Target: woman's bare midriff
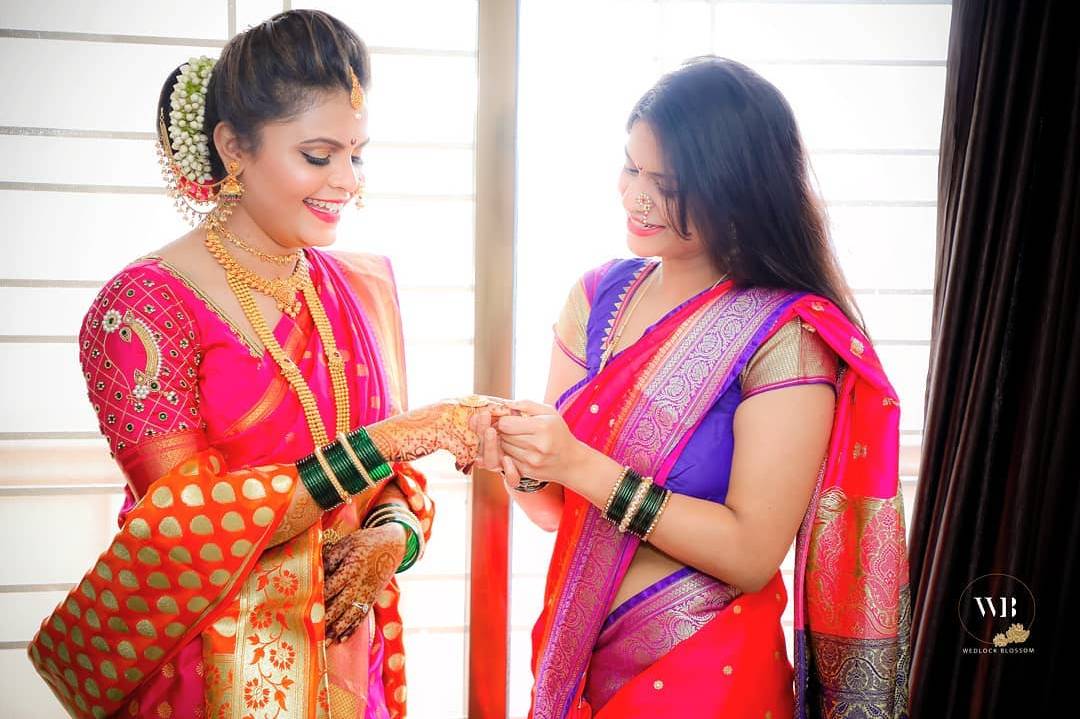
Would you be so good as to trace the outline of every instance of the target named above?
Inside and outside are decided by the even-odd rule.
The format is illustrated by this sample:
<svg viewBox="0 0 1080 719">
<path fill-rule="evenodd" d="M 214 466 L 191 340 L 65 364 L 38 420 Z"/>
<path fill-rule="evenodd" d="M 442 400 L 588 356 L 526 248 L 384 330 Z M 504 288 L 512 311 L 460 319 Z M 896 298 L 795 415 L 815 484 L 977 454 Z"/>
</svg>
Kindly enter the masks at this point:
<svg viewBox="0 0 1080 719">
<path fill-rule="evenodd" d="M 647 544 L 640 544 L 617 592 L 611 607 L 612 610 L 636 594 L 686 566 Z"/>
</svg>

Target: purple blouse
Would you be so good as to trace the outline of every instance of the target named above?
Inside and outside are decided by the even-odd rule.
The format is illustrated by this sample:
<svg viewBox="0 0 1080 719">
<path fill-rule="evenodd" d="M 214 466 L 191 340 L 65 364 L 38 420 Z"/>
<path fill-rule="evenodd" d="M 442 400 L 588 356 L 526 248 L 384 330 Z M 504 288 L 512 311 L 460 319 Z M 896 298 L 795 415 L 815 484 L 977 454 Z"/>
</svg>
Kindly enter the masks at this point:
<svg viewBox="0 0 1080 719">
<path fill-rule="evenodd" d="M 797 384 L 824 383 L 835 387 L 837 356 L 816 334 L 797 332 L 780 337 L 779 329 L 769 342 L 764 341 L 777 319 L 802 293 L 794 294 L 762 324 L 733 370 L 740 376 L 714 402 L 693 434 L 668 476 L 666 486 L 677 493 L 720 502 L 726 500 L 734 448 L 733 419 L 738 404 L 752 394 Z M 562 395 L 556 405 L 561 406 L 569 394 L 592 379 L 598 373 L 603 343 L 619 299 L 648 260 L 635 258 L 609 262 L 586 274 L 573 290 L 556 331 L 559 344 L 568 355 L 586 368 L 586 376 Z M 748 363 L 754 363 L 754 367 L 771 368 L 760 373 L 761 377 L 749 393 L 742 390 Z M 700 293 L 671 310 L 645 330 L 645 334 L 697 297 Z M 575 324 L 572 318 L 576 306 L 580 319 L 577 339 L 566 328 Z M 584 357 L 575 356 L 574 346 L 583 351 Z M 801 326 L 796 318 L 792 326 L 797 331 Z"/>
</svg>

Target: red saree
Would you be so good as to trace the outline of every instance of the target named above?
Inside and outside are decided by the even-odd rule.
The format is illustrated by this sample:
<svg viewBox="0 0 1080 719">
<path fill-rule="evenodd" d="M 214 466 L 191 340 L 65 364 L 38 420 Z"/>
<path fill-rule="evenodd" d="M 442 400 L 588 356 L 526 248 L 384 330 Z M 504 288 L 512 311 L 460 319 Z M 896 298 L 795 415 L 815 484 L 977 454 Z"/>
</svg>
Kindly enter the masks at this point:
<svg viewBox="0 0 1080 719">
<path fill-rule="evenodd" d="M 158 258 L 145 258 L 127 267 L 102 290 L 88 314 L 79 342 L 91 400 L 136 504 L 125 508 L 121 532 L 96 565 L 44 624 L 29 649 L 33 663 L 71 715 L 192 716 L 404 716 L 406 697 L 401 623 L 394 581 L 377 599 L 372 627 L 365 626 L 344 643 L 324 646 L 321 546 L 327 532 L 342 535 L 356 530 L 381 490 L 372 490 L 324 516 L 322 522 L 297 533 L 283 513 L 298 485 L 293 463 L 313 450 L 312 438 L 298 401 L 258 341 L 243 332 L 188 277 Z M 346 362 L 352 427 L 374 422 L 405 409 L 403 345 L 393 275 L 384 257 L 307 252 L 312 277 Z M 326 358 L 306 304 L 295 320 L 284 317 L 272 331 L 314 390 L 324 422 L 333 427 L 334 411 Z M 394 479 L 428 534 L 433 510 L 421 474 L 399 464 Z"/>
<path fill-rule="evenodd" d="M 720 597 L 706 622 L 606 698 L 597 715 L 605 718 L 665 716 L 906 716 L 909 613 L 904 523 L 898 472 L 898 402 L 869 342 L 829 300 L 813 295 L 761 288 L 736 289 L 730 280 L 690 301 L 612 359 L 605 369 L 568 395 L 560 411 L 579 440 L 663 483 L 708 407 L 729 387 L 764 326 L 770 334 L 797 314 L 835 350 L 847 366 L 841 382 L 828 453 L 796 543 L 794 685 L 777 626 L 786 598 L 780 571 L 762 591 Z M 546 585 L 544 609 L 533 631 L 533 669 L 536 680 L 530 717 L 541 719 L 593 716 L 594 711 L 586 694 L 591 661 L 614 595 L 637 548 L 637 538 L 619 534 L 590 503 L 568 492 Z"/>
</svg>

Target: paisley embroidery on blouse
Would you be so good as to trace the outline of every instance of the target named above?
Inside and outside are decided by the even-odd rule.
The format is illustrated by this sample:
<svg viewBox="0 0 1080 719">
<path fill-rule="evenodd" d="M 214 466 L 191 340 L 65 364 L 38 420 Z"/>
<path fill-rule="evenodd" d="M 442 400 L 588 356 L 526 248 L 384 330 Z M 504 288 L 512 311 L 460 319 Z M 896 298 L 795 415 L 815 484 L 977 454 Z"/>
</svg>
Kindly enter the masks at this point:
<svg viewBox="0 0 1080 719">
<path fill-rule="evenodd" d="M 160 372 L 161 366 L 161 348 L 153 332 L 146 322 L 135 316 L 131 309 L 126 310 L 122 317 L 117 309 L 109 309 L 103 318 L 102 329 L 107 333 L 117 332 L 119 337 L 125 342 L 130 343 L 133 335 L 141 341 L 146 355 L 146 365 L 144 369 L 135 369 L 133 373 L 134 385 L 132 393 L 139 400 L 147 399 L 151 392 L 161 392 Z M 171 392 L 172 397 L 166 397 L 175 404 L 175 392 Z"/>
<path fill-rule="evenodd" d="M 99 421 L 99 426 L 115 457 L 153 437 L 202 428 L 198 410 L 197 374 L 201 356 L 197 327 L 186 307 L 160 270 L 146 263 L 132 263 L 103 288 L 86 314 L 80 334 L 80 360 L 90 399 Z"/>
</svg>

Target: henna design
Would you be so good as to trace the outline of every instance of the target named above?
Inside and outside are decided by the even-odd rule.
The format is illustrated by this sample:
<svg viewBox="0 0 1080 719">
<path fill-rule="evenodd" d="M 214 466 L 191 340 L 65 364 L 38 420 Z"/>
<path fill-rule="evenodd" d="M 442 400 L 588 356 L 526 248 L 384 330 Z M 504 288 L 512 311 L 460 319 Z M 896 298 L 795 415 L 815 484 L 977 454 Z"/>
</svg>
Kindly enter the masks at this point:
<svg viewBox="0 0 1080 719">
<path fill-rule="evenodd" d="M 292 502 L 279 526 L 275 529 L 268 546 L 275 546 L 291 539 L 321 519 L 323 511 L 307 491 L 297 491 Z"/>
<path fill-rule="evenodd" d="M 380 592 L 388 585 L 405 553 L 405 541 L 404 528 L 392 523 L 378 527 L 354 532 L 323 549 L 323 560 L 326 577 L 324 584 L 326 638 L 344 641 L 366 618 L 366 614 L 352 603 L 357 602 L 371 606 Z"/>
<path fill-rule="evenodd" d="M 367 427 L 367 432 L 384 457 L 391 461 L 409 461 L 423 457 L 441 449 L 448 451 L 455 456 L 457 470 L 465 472 L 469 470 L 478 457 L 479 436 L 469 428 L 470 418 L 482 411 L 490 412 L 493 421 L 512 412 L 501 399 L 475 395 L 462 400 L 438 402 L 383 421 Z"/>
</svg>

